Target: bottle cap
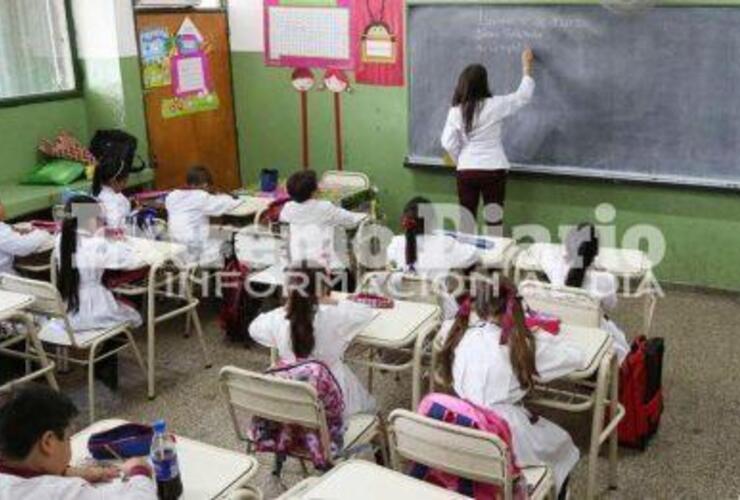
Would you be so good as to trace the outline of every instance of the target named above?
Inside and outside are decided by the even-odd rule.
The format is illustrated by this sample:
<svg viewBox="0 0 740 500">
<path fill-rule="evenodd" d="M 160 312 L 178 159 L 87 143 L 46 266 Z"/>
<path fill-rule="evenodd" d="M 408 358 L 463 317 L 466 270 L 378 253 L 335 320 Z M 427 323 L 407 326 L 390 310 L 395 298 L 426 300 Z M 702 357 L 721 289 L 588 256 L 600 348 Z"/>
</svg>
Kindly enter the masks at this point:
<svg viewBox="0 0 740 500">
<path fill-rule="evenodd" d="M 156 421 L 153 424 L 153 429 L 155 433 L 164 433 L 166 430 L 166 424 L 165 420 L 161 419 Z"/>
</svg>

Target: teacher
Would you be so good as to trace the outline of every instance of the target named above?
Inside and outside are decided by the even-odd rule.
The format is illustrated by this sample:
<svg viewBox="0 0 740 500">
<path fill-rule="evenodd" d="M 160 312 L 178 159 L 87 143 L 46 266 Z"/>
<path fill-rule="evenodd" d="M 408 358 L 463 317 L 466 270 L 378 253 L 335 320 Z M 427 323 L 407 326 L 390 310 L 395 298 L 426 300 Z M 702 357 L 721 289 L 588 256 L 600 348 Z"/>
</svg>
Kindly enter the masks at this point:
<svg viewBox="0 0 740 500">
<path fill-rule="evenodd" d="M 479 199 L 482 194 L 486 224 L 497 233 L 501 233 L 507 173 L 510 166 L 502 144 L 502 128 L 504 119 L 515 113 L 529 102 L 534 92 L 535 84 L 532 76 L 534 53 L 528 48 L 522 52 L 523 78 L 516 92 L 502 96 L 493 96 L 490 90 L 486 68 L 479 64 L 469 65 L 460 75 L 441 139 L 442 145 L 457 166 L 457 190 L 460 204 L 476 218 Z M 466 232 L 473 232 L 473 228 L 463 228 Z M 497 205 L 498 211 L 490 205 Z"/>
</svg>

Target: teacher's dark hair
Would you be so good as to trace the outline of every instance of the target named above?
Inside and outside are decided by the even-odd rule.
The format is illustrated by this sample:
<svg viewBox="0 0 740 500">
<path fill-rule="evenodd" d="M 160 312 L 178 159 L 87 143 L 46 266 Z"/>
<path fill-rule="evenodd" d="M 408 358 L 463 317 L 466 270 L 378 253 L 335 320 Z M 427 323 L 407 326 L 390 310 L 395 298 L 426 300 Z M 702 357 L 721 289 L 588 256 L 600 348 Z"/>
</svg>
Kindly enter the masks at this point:
<svg viewBox="0 0 740 500">
<path fill-rule="evenodd" d="M 479 64 L 474 64 L 465 68 L 459 76 L 458 83 L 453 97 L 452 106 L 460 106 L 466 134 L 471 132 L 475 118 L 480 110 L 483 100 L 492 97 L 492 94 L 489 87 L 487 71 L 485 67 Z"/>
</svg>

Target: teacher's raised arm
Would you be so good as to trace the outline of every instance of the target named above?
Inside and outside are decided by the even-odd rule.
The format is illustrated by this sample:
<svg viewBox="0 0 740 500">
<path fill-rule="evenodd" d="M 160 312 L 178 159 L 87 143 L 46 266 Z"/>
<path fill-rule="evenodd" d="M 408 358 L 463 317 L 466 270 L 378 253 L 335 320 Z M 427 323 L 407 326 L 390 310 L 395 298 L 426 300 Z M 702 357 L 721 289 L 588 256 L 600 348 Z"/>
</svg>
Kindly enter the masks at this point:
<svg viewBox="0 0 740 500">
<path fill-rule="evenodd" d="M 522 67 L 523 77 L 518 89 L 514 93 L 495 97 L 490 90 L 487 69 L 478 63 L 466 67 L 461 73 L 453 96 L 452 103 L 441 138 L 442 146 L 457 165 L 457 187 L 460 204 L 475 220 L 480 197 L 484 198 L 485 220 L 490 233 L 500 233 L 502 229 L 506 181 L 508 171 L 510 166 L 502 144 L 503 119 L 515 113 L 531 100 L 535 86 L 533 77 L 534 55 L 530 48 L 522 51 Z M 463 227 L 464 231 L 473 232 L 474 227 Z M 464 216 L 463 222 L 472 220 L 468 216 Z"/>
</svg>

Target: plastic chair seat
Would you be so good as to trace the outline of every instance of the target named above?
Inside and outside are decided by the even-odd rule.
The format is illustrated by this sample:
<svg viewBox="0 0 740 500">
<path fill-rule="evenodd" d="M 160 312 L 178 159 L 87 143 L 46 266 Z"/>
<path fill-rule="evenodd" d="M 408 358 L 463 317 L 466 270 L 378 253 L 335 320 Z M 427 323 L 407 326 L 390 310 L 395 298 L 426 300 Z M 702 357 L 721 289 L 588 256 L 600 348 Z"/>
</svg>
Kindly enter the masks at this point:
<svg viewBox="0 0 740 500">
<path fill-rule="evenodd" d="M 97 330 L 93 330 L 75 331 L 74 334 L 76 342 L 76 347 L 84 349 L 89 347 L 98 340 L 117 335 L 125 330 L 129 326 L 126 322 L 108 328 Z M 72 347 L 69 336 L 63 326 L 57 322 L 52 321 L 43 326 L 39 334 L 39 338 L 42 342 L 62 346 Z"/>
<path fill-rule="evenodd" d="M 344 449 L 340 451 L 340 455 L 349 450 L 352 450 L 357 447 L 369 444 L 376 433 L 380 426 L 380 420 L 376 415 L 370 414 L 356 414 L 349 417 L 344 435 Z"/>
</svg>

